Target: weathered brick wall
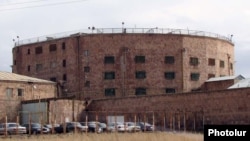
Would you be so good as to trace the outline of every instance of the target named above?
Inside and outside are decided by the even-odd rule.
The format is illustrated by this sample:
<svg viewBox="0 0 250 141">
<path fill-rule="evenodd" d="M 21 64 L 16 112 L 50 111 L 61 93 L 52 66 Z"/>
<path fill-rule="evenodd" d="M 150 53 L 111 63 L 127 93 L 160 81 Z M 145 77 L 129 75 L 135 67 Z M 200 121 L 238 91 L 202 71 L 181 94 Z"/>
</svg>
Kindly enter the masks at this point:
<svg viewBox="0 0 250 141">
<path fill-rule="evenodd" d="M 126 115 L 130 114 L 134 115 L 138 115 L 148 113 L 152 113 L 147 116 L 151 117 L 154 112 L 155 123 L 162 124 L 164 116 L 168 121 L 175 119 L 175 123 L 171 121 L 171 124 L 174 124 L 181 120 L 181 125 L 183 120 L 185 120 L 188 127 L 192 128 L 194 120 L 195 120 L 197 128 L 202 128 L 202 125 L 207 123 L 214 124 L 250 124 L 250 102 L 249 104 L 250 96 L 250 88 L 243 88 L 241 89 L 237 89 L 214 91 L 207 92 L 187 93 L 184 94 L 162 95 L 132 97 L 112 99 L 105 99 L 95 100 L 87 107 L 88 111 L 94 111 L 110 113 L 115 112 L 121 115 Z"/>
<path fill-rule="evenodd" d="M 162 94 L 166 93 L 166 88 L 174 88 L 177 93 L 186 92 L 197 89 L 208 79 L 208 74 L 212 74 L 216 77 L 223 75 L 234 75 L 234 69 L 230 67 L 230 63 L 234 63 L 234 45 L 228 41 L 214 38 L 187 35 L 165 34 L 86 34 L 81 36 L 75 36 L 20 46 L 13 49 L 13 60 L 17 63 L 13 65 L 13 72 L 26 75 L 45 79 L 56 78 L 56 80 L 63 80 L 63 75 L 67 76 L 65 87 L 69 95 L 76 95 L 80 99 L 88 97 L 95 99 L 107 97 L 104 94 L 106 88 L 115 88 L 115 96 L 118 97 L 135 95 L 135 88 L 139 87 L 143 87 L 147 89 L 147 95 Z M 104 73 L 110 71 L 115 71 L 115 80 L 104 80 Z M 146 79 L 135 79 L 135 71 L 146 71 Z M 104 64 L 104 56 L 114 56 L 115 60 L 115 64 Z M 164 60 L 165 56 L 174 56 L 175 60 L 175 64 L 165 64 Z M 165 80 L 164 72 L 175 72 L 175 79 L 171 80 Z M 135 63 L 134 59 L 136 55 L 140 55 L 145 56 L 145 63 Z M 199 63 L 198 66 L 190 66 L 190 57 L 198 58 Z M 199 81 L 191 81 L 190 73 L 199 73 Z M 43 54 L 35 54 L 35 48 L 39 46 L 43 48 Z M 208 61 L 209 57 L 215 59 L 215 66 L 209 66 Z M 49 51 L 49 47 L 52 43 L 57 45 L 56 51 Z M 37 72 L 36 68 L 36 64 L 43 64 L 43 68 Z M 87 66 L 90 68 L 90 72 L 85 72 L 83 68 Z M 224 67 L 221 68 L 219 62 L 224 60 Z M 63 60 L 66 60 L 66 66 L 63 68 Z M 63 43 L 65 43 L 65 49 L 61 48 Z M 30 66 L 30 71 L 26 71 L 28 66 Z M 29 49 L 31 54 L 26 54 Z M 84 85 L 89 82 L 89 86 Z"/>
</svg>

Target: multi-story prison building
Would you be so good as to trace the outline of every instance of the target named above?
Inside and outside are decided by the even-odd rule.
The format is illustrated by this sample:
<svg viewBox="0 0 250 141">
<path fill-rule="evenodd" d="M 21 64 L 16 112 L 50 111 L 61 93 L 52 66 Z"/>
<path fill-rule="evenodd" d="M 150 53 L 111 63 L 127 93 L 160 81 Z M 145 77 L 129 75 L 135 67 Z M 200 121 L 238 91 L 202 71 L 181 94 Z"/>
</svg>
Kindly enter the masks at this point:
<svg viewBox="0 0 250 141">
<path fill-rule="evenodd" d="M 150 29 L 129 28 L 115 29 L 99 29 L 93 28 L 85 31 L 75 32 L 35 38 L 16 42 L 13 52 L 13 64 L 12 69 L 14 73 L 50 80 L 57 82 L 62 88 L 61 96 L 70 96 L 75 95 L 78 99 L 88 98 L 95 99 L 104 98 L 121 97 L 162 94 L 170 94 L 187 92 L 200 90 L 202 85 L 208 78 L 234 75 L 234 44 L 230 38 L 211 33 L 200 31 L 152 28 Z"/>
</svg>

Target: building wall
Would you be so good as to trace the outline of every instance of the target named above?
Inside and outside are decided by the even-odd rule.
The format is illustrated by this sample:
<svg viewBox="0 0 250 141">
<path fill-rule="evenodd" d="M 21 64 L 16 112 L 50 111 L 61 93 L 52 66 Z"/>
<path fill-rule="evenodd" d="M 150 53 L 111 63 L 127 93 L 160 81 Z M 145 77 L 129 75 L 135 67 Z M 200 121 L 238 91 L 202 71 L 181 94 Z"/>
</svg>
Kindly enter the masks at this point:
<svg viewBox="0 0 250 141">
<path fill-rule="evenodd" d="M 234 68 L 232 67 L 234 60 L 234 45 L 230 42 L 225 40 L 214 38 L 187 35 L 157 34 L 85 34 L 87 35 L 75 36 L 31 44 L 18 46 L 13 49 L 13 72 L 34 77 L 51 80 L 53 77 L 57 81 L 66 81 L 65 86 L 62 87 L 68 95 L 76 95 L 78 99 L 89 98 L 96 99 L 105 97 L 105 89 L 112 87 L 115 91 L 115 97 L 122 97 L 135 95 L 135 89 L 141 87 L 146 89 L 146 95 L 165 94 L 167 88 L 175 89 L 175 93 L 187 92 L 200 89 L 201 85 L 211 76 L 217 77 L 234 75 Z M 146 79 L 136 79 L 135 71 L 146 71 Z M 104 77 L 105 72 L 115 72 L 115 79 L 111 80 L 105 80 Z M 105 56 L 114 56 L 115 61 L 114 64 L 105 64 L 104 61 Z M 165 79 L 165 72 L 175 72 L 175 78 L 171 80 Z M 174 56 L 174 64 L 165 64 L 165 56 Z M 135 63 L 135 56 L 145 56 L 145 63 Z M 190 57 L 198 58 L 198 65 L 190 65 Z M 39 54 L 35 54 L 35 48 L 39 46 L 43 47 L 43 53 Z M 195 81 L 191 80 L 191 73 L 197 74 L 199 78 Z M 215 65 L 209 65 L 208 63 L 209 58 L 215 59 Z M 49 51 L 52 44 L 56 44 L 57 47 L 55 51 Z M 42 64 L 42 68 L 37 71 L 36 64 Z M 88 73 L 83 67 L 90 67 Z M 224 62 L 223 67 L 220 67 L 220 61 Z M 65 43 L 65 47 L 63 50 L 63 43 Z M 65 60 L 65 64 L 63 66 L 63 60 Z M 30 68 L 28 72 L 28 65 Z M 114 96 L 108 96 L 111 98 Z"/>
<path fill-rule="evenodd" d="M 16 116 L 18 115 L 18 111 L 21 111 L 21 104 L 20 106 L 21 101 L 47 98 L 52 98 L 56 96 L 56 87 L 54 84 L 34 83 L 19 82 L 7 81 L 0 81 L 0 96 L 1 94 L 0 105 L 1 103 L 0 110 L 1 114 L 0 115 L 0 121 L 4 121 L 7 114 L 8 120 L 12 121 L 16 121 Z M 9 88 L 9 92 L 7 92 L 8 90 Z M 20 89 L 19 91 L 18 93 L 18 89 Z"/>
</svg>

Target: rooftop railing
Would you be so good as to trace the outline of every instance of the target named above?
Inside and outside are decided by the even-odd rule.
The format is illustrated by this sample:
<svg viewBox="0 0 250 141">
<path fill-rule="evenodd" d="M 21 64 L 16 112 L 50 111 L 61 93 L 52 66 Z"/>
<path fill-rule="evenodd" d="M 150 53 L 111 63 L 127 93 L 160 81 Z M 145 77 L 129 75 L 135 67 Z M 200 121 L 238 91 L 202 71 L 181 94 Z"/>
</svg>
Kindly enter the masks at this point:
<svg viewBox="0 0 250 141">
<path fill-rule="evenodd" d="M 232 43 L 232 36 L 228 37 L 224 36 L 214 33 L 202 31 L 192 30 L 184 29 L 180 29 L 160 28 L 114 28 L 96 28 L 92 27 L 91 29 L 90 27 L 87 29 L 79 30 L 75 31 L 71 31 L 60 33 L 33 38 L 22 40 L 15 42 L 15 46 L 19 46 L 22 45 L 35 43 L 52 40 L 69 37 L 72 36 L 81 35 L 100 34 L 121 34 L 119 33 L 128 34 L 166 34 L 185 35 L 189 35 L 205 37 L 210 37 L 224 40 L 228 41 Z"/>
</svg>

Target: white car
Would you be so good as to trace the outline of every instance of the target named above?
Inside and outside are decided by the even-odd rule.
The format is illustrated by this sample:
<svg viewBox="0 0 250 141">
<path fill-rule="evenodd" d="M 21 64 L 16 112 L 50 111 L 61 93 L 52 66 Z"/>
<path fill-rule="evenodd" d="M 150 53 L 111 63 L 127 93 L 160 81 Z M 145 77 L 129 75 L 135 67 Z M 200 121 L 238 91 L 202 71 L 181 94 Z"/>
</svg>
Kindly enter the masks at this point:
<svg viewBox="0 0 250 141">
<path fill-rule="evenodd" d="M 131 122 L 125 122 L 124 124 L 125 126 L 125 130 L 128 132 L 140 132 L 141 131 L 141 127 L 137 125 L 135 124 L 137 123 Z"/>
<path fill-rule="evenodd" d="M 119 132 L 125 132 L 125 127 L 123 123 L 119 122 L 110 122 L 112 123 L 108 123 L 107 127 L 107 131 L 112 132 L 116 131 Z"/>
<path fill-rule="evenodd" d="M 1 123 L 0 126 L 0 134 L 2 134 L 2 135 L 6 133 L 9 134 L 26 134 L 27 130 L 26 131 L 26 127 L 20 126 L 19 124 L 15 123 Z"/>
</svg>

